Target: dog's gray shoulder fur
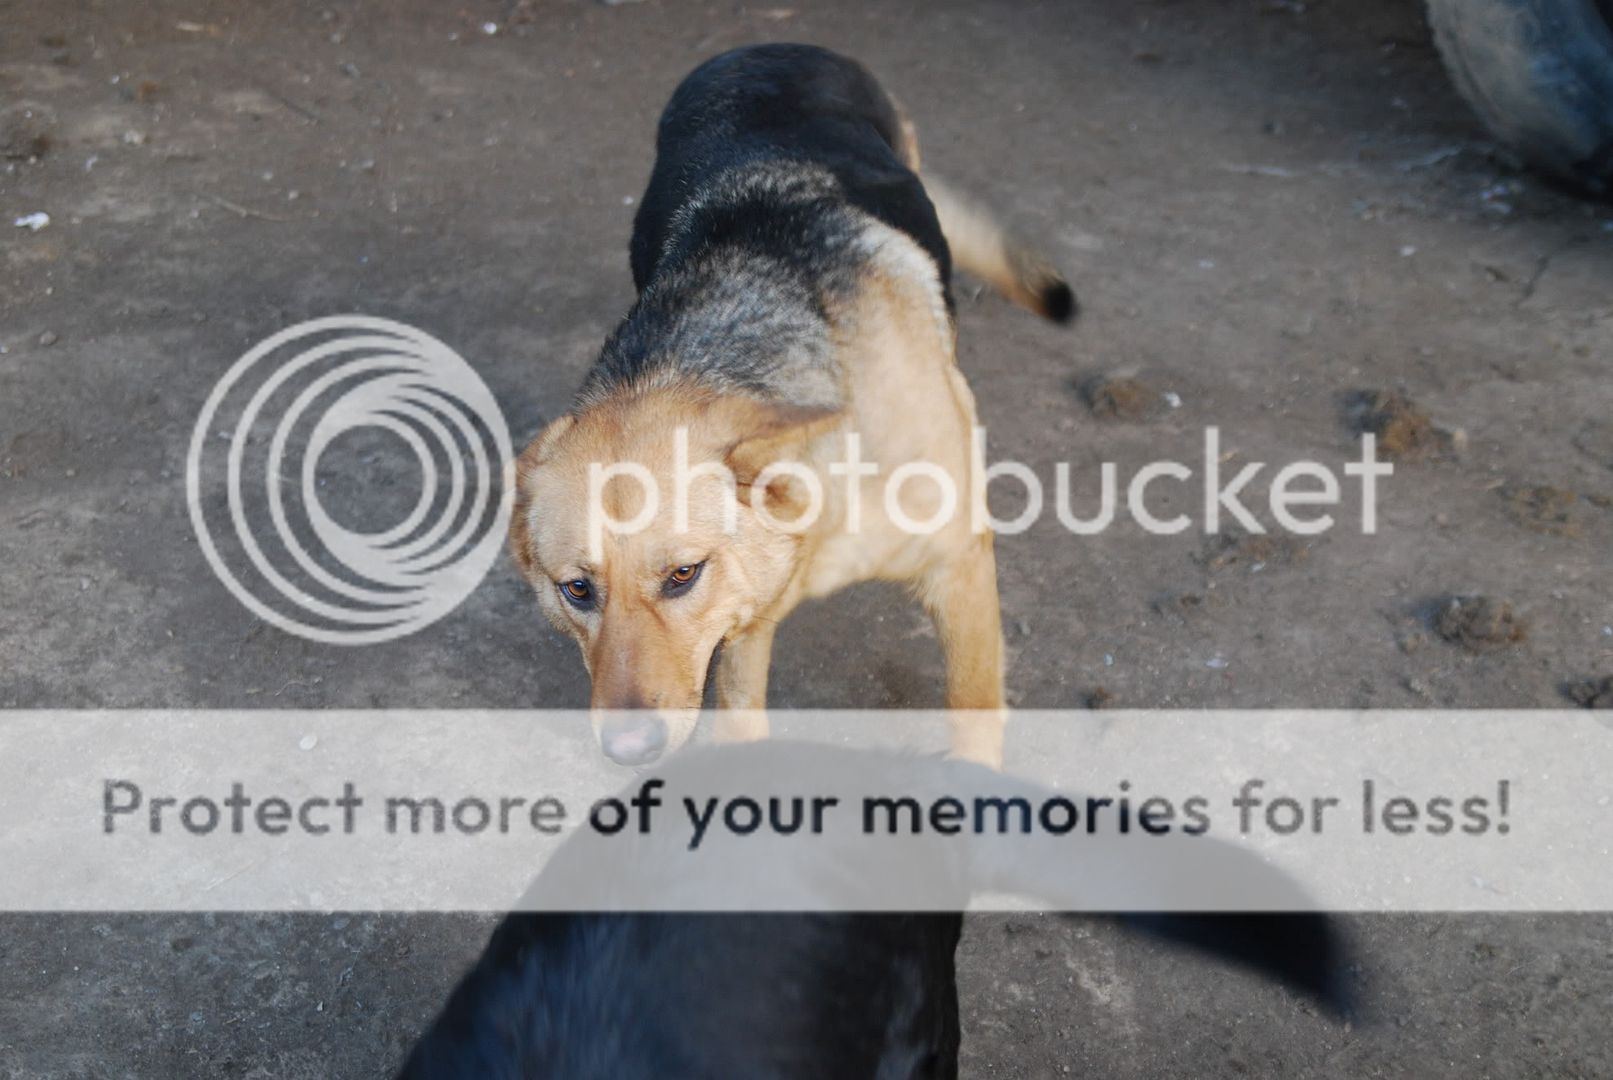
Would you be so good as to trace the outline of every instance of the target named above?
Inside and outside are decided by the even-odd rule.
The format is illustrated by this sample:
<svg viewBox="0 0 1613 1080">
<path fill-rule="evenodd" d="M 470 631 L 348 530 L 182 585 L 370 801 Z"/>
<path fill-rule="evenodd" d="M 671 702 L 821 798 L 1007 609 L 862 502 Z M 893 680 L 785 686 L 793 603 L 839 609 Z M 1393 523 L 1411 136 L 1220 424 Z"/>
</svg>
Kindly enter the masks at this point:
<svg viewBox="0 0 1613 1080">
<path fill-rule="evenodd" d="M 855 286 L 862 261 L 858 241 L 870 223 L 846 204 L 834 177 L 822 168 L 792 163 L 754 163 L 716 175 L 692 194 L 670 223 L 668 244 L 687 244 L 693 236 L 706 239 L 694 253 L 667 262 L 647 281 L 634 308 L 611 336 L 578 397 L 583 407 L 623 385 L 673 377 L 694 380 L 718 393 L 738 393 L 796 405 L 833 408 L 840 404 L 840 375 L 835 362 L 828 313 Z M 734 219 L 758 219 L 767 216 L 765 235 L 732 231 Z"/>
</svg>

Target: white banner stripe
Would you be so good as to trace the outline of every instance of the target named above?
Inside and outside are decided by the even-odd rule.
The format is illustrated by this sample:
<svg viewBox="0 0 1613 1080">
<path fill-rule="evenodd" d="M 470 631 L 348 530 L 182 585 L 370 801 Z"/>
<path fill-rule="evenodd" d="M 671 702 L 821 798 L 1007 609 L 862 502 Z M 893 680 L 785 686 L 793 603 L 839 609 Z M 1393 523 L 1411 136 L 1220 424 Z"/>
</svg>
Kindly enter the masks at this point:
<svg viewBox="0 0 1613 1080">
<path fill-rule="evenodd" d="M 1613 723 L 1593 711 L 1274 711 L 1023 712 L 1010 719 L 1006 779 L 890 748 L 941 748 L 947 724 L 943 713 L 775 711 L 773 743 L 744 750 L 692 747 L 660 770 L 636 775 L 601 758 L 586 713 L 433 711 L 37 711 L 0 714 L 0 910 L 497 910 L 511 907 L 569 837 L 573 882 L 551 873 L 533 905 L 735 910 L 1041 906 L 1066 910 L 1613 911 Z M 941 865 L 961 894 L 925 877 Z M 825 875 L 856 878 L 857 888 L 824 886 Z"/>
</svg>

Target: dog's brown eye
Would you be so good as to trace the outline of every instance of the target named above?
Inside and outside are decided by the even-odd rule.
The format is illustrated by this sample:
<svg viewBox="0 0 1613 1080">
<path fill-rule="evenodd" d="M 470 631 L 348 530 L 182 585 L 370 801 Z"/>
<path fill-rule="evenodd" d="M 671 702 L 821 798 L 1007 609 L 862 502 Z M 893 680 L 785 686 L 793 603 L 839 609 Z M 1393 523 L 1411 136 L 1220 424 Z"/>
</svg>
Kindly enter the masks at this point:
<svg viewBox="0 0 1613 1080">
<path fill-rule="evenodd" d="M 676 596 L 688 590 L 700 575 L 704 563 L 679 566 L 672 570 L 668 575 L 663 587 L 663 595 L 670 596 Z"/>
<path fill-rule="evenodd" d="M 584 609 L 591 607 L 593 600 L 593 592 L 590 582 L 585 579 L 575 579 L 560 583 L 560 588 L 565 597 L 576 607 Z"/>
</svg>

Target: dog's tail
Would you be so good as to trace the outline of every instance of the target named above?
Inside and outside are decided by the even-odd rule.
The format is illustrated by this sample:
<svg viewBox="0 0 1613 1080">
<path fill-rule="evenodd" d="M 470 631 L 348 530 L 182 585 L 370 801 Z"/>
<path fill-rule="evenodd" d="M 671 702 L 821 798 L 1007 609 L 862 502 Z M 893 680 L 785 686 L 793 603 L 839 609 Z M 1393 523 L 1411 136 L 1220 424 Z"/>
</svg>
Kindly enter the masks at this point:
<svg viewBox="0 0 1613 1080">
<path fill-rule="evenodd" d="M 1079 311 L 1075 294 L 1051 260 L 1035 248 L 1010 234 L 989 209 L 959 193 L 930 174 L 922 179 L 957 267 L 986 281 L 1009 300 L 1056 323 L 1069 323 Z"/>
<path fill-rule="evenodd" d="M 920 176 L 935 211 L 955 265 L 987 282 L 1006 298 L 1060 325 L 1071 321 L 1079 311 L 1075 294 L 1051 260 L 1031 245 L 1009 233 L 990 209 L 958 192 L 942 180 L 922 170 L 922 158 L 916 126 L 901 102 L 885 93 L 884 133 L 897 156 L 907 168 Z"/>
<path fill-rule="evenodd" d="M 1294 879 L 1246 849 L 1206 837 L 1181 833 L 1148 838 L 1150 857 L 1136 858 L 1136 843 L 1101 834 L 1082 837 L 1079 859 L 1072 856 L 1068 842 L 1048 834 L 976 836 L 968 851 L 969 881 L 974 890 L 1033 897 L 1055 907 L 1091 911 L 1126 911 L 1138 897 L 1173 898 L 1189 892 L 1203 899 L 1206 910 L 1121 914 L 1117 921 L 1132 930 L 1190 946 L 1273 979 L 1316 1000 L 1336 1016 L 1350 1015 L 1350 994 L 1341 977 L 1347 951 L 1329 917 L 1313 911 L 1307 894 Z M 1001 799 L 1039 801 L 1052 793 L 1036 786 L 962 761 L 947 766 L 960 790 L 987 791 Z M 1238 911 L 1248 896 L 1262 896 L 1266 911 Z"/>
</svg>

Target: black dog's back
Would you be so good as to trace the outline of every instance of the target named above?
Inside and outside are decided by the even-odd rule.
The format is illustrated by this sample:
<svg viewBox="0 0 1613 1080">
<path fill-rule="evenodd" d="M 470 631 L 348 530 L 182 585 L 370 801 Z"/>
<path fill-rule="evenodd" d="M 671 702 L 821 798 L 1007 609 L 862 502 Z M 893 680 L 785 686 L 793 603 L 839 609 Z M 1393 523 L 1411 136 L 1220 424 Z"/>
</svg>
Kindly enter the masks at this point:
<svg viewBox="0 0 1613 1080">
<path fill-rule="evenodd" d="M 635 219 L 629 255 L 638 302 L 612 334 L 576 398 L 579 410 L 656 376 L 782 404 L 819 409 L 839 408 L 842 382 L 831 323 L 855 302 L 875 252 L 886 249 L 892 231 L 914 242 L 919 256 L 906 271 L 950 313 L 956 309 L 950 282 L 954 265 L 981 277 L 1012 301 L 1057 322 L 1067 322 L 1077 310 L 1074 294 L 1050 259 L 1010 236 L 992 214 L 931 178 L 919 179 L 916 135 L 899 108 L 867 70 L 852 60 L 813 45 L 773 44 L 737 48 L 704 62 L 680 83 L 659 120 L 656 161 Z"/>
<path fill-rule="evenodd" d="M 635 219 L 630 261 L 640 300 L 607 341 L 577 400 L 590 403 L 658 372 L 724 392 L 801 407 L 838 408 L 843 384 L 830 329 L 834 311 L 853 302 L 881 228 L 893 228 L 916 242 L 932 263 L 943 301 L 949 308 L 951 256 L 937 211 L 919 178 L 897 151 L 902 122 L 895 106 L 860 64 L 820 48 L 801 45 L 763 45 L 732 50 L 700 65 L 676 89 L 660 120 L 655 166 Z"/>
<path fill-rule="evenodd" d="M 850 1076 L 902 1080 L 955 1080 L 959 1035 L 953 955 L 962 925 L 957 915 L 516 914 L 503 922 L 476 967 L 455 992 L 431 1033 L 416 1047 L 401 1075 L 403 1080 L 517 1078 L 556 1080 L 743 1078 L 747 1080 L 842 1080 Z"/>
<path fill-rule="evenodd" d="M 696 858 L 677 829 L 597 836 L 583 829 L 562 844 L 521 903 L 531 911 L 509 916 L 404 1067 L 405 1080 L 482 1077 L 582 1080 L 640 1076 L 671 1080 L 737 1077 L 800 1080 L 861 1077 L 937 1080 L 956 1076 L 959 1037 L 954 953 L 969 896 L 986 890 L 1036 897 L 1075 909 L 1111 884 L 1133 876 L 1168 899 L 1173 879 L 1132 872 L 1134 845 L 1085 835 L 1075 848 L 1063 837 L 993 833 L 967 843 L 888 843 L 870 836 L 853 815 L 793 841 L 754 846 L 752 836 L 707 835 Z M 717 795 L 739 790 L 764 807 L 813 790 L 854 806 L 853 791 L 896 792 L 933 806 L 939 796 L 1042 800 L 1050 793 L 977 765 L 820 745 L 774 741 L 695 749 L 672 758 L 658 773 L 668 805 L 690 792 Z M 1325 916 L 1178 914 L 1122 917 L 1130 928 L 1202 949 L 1280 981 L 1332 1008 L 1341 1009 L 1341 949 Z M 1196 836 L 1160 858 L 1191 876 L 1213 873 L 1264 883 L 1270 897 L 1299 896 L 1290 881 L 1255 854 Z M 876 913 L 878 893 L 898 880 L 933 905 L 927 914 Z M 577 913 L 638 903 L 653 895 L 669 913 Z M 725 898 L 763 912 L 815 907 L 820 913 L 678 913 L 723 911 Z M 1150 851 L 1170 839 L 1153 836 Z"/>
<path fill-rule="evenodd" d="M 702 63 L 677 87 L 659 122 L 656 164 L 635 221 L 630 260 L 636 288 L 642 290 L 657 274 L 704 245 L 748 232 L 759 239 L 769 234 L 768 206 L 754 202 L 722 205 L 721 190 L 725 176 L 768 165 L 821 167 L 833 175 L 846 202 L 914 238 L 935 260 L 944 289 L 950 280 L 950 256 L 936 213 L 917 175 L 899 159 L 900 119 L 893 103 L 872 76 L 855 61 L 815 46 L 771 43 L 732 50 Z"/>
</svg>

